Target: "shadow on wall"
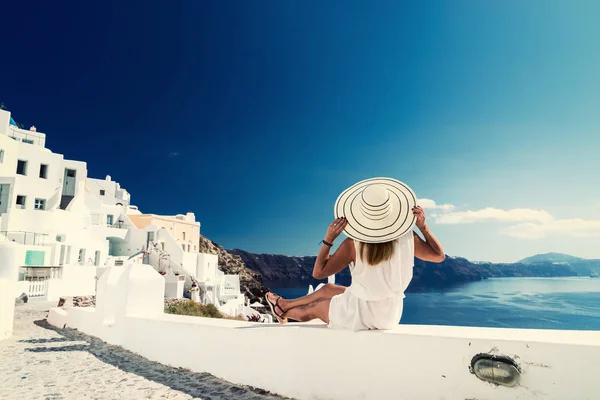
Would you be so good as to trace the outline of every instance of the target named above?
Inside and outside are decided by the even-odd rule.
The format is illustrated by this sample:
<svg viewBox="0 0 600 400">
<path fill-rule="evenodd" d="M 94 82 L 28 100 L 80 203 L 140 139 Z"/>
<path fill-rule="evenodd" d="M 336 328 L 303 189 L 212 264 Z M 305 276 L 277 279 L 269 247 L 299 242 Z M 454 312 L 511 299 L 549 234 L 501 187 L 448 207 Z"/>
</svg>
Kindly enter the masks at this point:
<svg viewBox="0 0 600 400">
<path fill-rule="evenodd" d="M 174 368 L 157 363 L 117 346 L 107 344 L 101 340 L 72 329 L 57 329 L 43 320 L 33 322 L 42 328 L 52 330 L 59 334 L 61 338 L 43 339 L 33 339 L 21 341 L 34 344 L 74 342 L 86 342 L 81 344 L 63 345 L 52 347 L 34 347 L 25 349 L 25 351 L 35 353 L 81 351 L 88 352 L 102 362 L 116 367 L 126 372 L 134 374 L 184 393 L 195 398 L 209 399 L 213 398 L 228 398 L 245 399 L 258 398 L 256 394 L 261 395 L 259 399 L 286 399 L 282 397 L 273 395 L 266 391 L 249 387 L 237 386 L 217 378 L 207 373 L 196 373 L 180 368 Z M 190 357 L 190 355 L 183 352 L 182 357 Z"/>
</svg>

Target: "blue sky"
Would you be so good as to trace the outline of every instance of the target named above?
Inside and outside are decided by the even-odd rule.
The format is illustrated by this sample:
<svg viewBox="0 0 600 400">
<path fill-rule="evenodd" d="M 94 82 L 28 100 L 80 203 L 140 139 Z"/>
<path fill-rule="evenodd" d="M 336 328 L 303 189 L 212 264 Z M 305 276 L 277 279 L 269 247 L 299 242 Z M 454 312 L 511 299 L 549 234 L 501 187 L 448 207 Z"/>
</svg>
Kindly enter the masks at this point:
<svg viewBox="0 0 600 400">
<path fill-rule="evenodd" d="M 18 121 L 48 134 L 48 147 L 70 158 L 87 161 L 90 177 L 110 175 L 128 189 L 141 211 L 169 214 L 193 210 L 202 224 L 202 233 L 228 248 L 293 255 L 314 255 L 333 214 L 333 204 L 338 194 L 356 181 L 375 176 L 390 176 L 408 183 L 430 208 L 435 203 L 448 206 L 428 209 L 431 226 L 449 254 L 477 260 L 511 261 L 540 252 L 554 251 L 600 258 L 600 45 L 600 3 L 533 1 L 376 2 L 351 1 L 309 2 L 143 2 L 110 2 L 63 5 L 38 2 L 4 5 L 0 99 Z"/>
</svg>

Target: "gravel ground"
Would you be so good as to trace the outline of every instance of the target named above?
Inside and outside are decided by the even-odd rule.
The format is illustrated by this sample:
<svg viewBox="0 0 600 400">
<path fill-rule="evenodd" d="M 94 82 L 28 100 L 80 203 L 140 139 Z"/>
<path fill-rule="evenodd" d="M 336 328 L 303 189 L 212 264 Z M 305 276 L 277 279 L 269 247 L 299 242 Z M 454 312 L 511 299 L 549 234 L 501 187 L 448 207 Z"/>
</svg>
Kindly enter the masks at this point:
<svg viewBox="0 0 600 400">
<path fill-rule="evenodd" d="M 34 300 L 27 304 L 16 306 L 14 336 L 0 343 L 0 399 L 34 400 L 83 399 L 227 399 L 251 400 L 284 399 L 260 390 L 234 385 L 205 373 L 197 373 L 160 364 L 72 329 L 56 329 L 45 322 L 48 309 L 56 304 Z"/>
</svg>

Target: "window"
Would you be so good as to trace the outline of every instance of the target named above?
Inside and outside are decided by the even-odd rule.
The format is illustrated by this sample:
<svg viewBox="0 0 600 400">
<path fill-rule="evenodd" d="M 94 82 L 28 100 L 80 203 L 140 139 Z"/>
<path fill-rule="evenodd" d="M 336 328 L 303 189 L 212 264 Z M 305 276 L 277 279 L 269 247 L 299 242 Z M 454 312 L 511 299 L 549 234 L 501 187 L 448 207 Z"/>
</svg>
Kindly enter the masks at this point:
<svg viewBox="0 0 600 400">
<path fill-rule="evenodd" d="M 111 226 L 113 225 L 113 221 L 114 217 L 113 215 L 107 215 L 107 225 Z"/>
<path fill-rule="evenodd" d="M 47 200 L 43 199 L 36 198 L 34 204 L 34 209 L 39 210 L 45 210 L 46 205 L 46 201 Z"/>
<path fill-rule="evenodd" d="M 187 247 L 187 251 L 190 252 L 191 247 L 188 243 Z"/>
<path fill-rule="evenodd" d="M 30 144 L 34 144 L 34 141 L 32 140 L 23 138 L 22 141 L 23 143 Z"/>
<path fill-rule="evenodd" d="M 183 234 L 183 239 L 185 242 L 186 237 L 186 233 L 185 232 L 181 233 Z"/>
<path fill-rule="evenodd" d="M 185 244 L 182 244 L 182 248 L 184 252 L 185 250 Z"/>
<path fill-rule="evenodd" d="M 66 176 L 69 177 L 76 177 L 76 170 L 68 169 L 66 169 Z"/>
<path fill-rule="evenodd" d="M 78 262 L 81 266 L 82 265 L 85 263 L 85 249 L 80 249 L 79 252 L 78 258 Z"/>
<path fill-rule="evenodd" d="M 4 155 L 4 150 L 2 149 L 0 149 L 0 163 L 3 163 Z"/>
<path fill-rule="evenodd" d="M 105 190 L 101 189 L 100 192 L 100 196 L 104 196 L 105 194 Z"/>
<path fill-rule="evenodd" d="M 27 161 L 22 160 L 18 160 L 16 173 L 22 175 L 27 175 Z"/>
<path fill-rule="evenodd" d="M 45 164 L 41 164 L 40 167 L 39 177 L 43 179 L 47 179 L 48 165 Z"/>
<path fill-rule="evenodd" d="M 24 209 L 26 206 L 26 196 L 22 195 L 17 195 L 16 200 L 16 204 L 17 208 Z"/>
<path fill-rule="evenodd" d="M 95 266 L 99 266 L 100 264 L 100 258 L 101 252 L 99 251 L 95 251 L 95 257 L 94 264 Z"/>
<path fill-rule="evenodd" d="M 196 246 L 194 244 L 194 251 L 196 251 Z"/>
</svg>

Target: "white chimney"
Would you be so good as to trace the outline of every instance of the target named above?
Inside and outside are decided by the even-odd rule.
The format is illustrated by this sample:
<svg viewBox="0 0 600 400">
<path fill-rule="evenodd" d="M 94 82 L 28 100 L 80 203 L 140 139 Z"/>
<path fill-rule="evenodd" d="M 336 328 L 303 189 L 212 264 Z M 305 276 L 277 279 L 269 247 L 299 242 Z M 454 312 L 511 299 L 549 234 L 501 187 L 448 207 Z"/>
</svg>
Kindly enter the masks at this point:
<svg viewBox="0 0 600 400">
<path fill-rule="evenodd" d="M 30 129 L 30 131 L 34 132 L 38 131 L 37 130 L 35 126 L 31 126 Z"/>
<path fill-rule="evenodd" d="M 111 176 L 109 175 L 106 176 L 106 181 L 110 181 L 109 182 L 111 181 Z"/>
</svg>

